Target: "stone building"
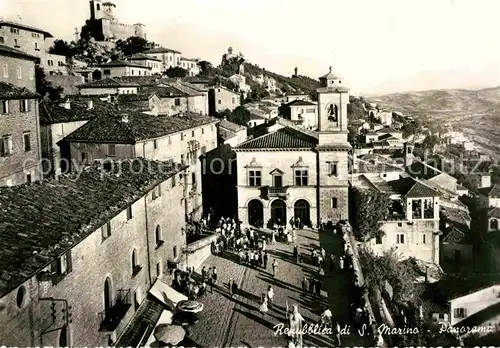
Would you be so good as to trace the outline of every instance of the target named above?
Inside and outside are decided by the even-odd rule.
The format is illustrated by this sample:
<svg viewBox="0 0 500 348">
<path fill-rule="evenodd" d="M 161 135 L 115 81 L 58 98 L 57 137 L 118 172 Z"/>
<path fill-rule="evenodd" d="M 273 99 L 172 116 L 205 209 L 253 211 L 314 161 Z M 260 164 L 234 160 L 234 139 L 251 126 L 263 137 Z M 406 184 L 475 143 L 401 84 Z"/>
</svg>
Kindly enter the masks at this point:
<svg viewBox="0 0 500 348">
<path fill-rule="evenodd" d="M 147 39 L 145 25 L 138 23 L 132 25 L 119 22 L 114 13 L 116 6 L 114 3 L 107 1 L 103 2 L 102 0 L 90 0 L 90 17 L 86 22 L 87 27 L 91 36 L 97 41 L 110 41 L 125 40 L 130 37 L 139 37 Z"/>
<path fill-rule="evenodd" d="M 30 55 L 40 58 L 38 63 L 44 70 L 47 75 L 56 74 L 67 74 L 66 63 L 66 57 L 47 53 L 52 43 L 45 39 L 54 37 L 44 30 L 18 22 L 2 20 L 0 20 L 0 45 L 5 45 L 24 52 Z"/>
<path fill-rule="evenodd" d="M 172 49 L 161 47 L 155 47 L 144 52 L 145 55 L 161 60 L 161 73 L 164 73 L 168 69 L 172 67 L 177 67 L 177 66 L 181 67 L 182 52 L 177 51 Z"/>
<path fill-rule="evenodd" d="M 217 147 L 217 133 L 216 124 L 218 120 L 208 116 L 186 112 L 171 116 L 153 116 L 135 111 L 124 112 L 116 109 L 114 114 L 104 114 L 93 119 L 66 137 L 60 144 L 62 153 L 68 154 L 68 158 L 75 170 L 79 167 L 97 160 L 104 160 L 110 158 L 129 158 L 142 157 L 147 159 L 164 161 L 171 160 L 188 165 L 185 188 L 189 194 L 186 197 L 185 214 L 196 219 L 200 218 L 202 212 L 201 185 L 201 169 L 200 157 Z"/>
<path fill-rule="evenodd" d="M 199 60 L 197 59 L 188 58 L 182 57 L 180 61 L 180 67 L 188 71 L 188 76 L 192 77 L 193 76 L 197 76 L 200 72 L 200 68 L 198 64 Z"/>
<path fill-rule="evenodd" d="M 183 261 L 182 250 L 185 242 L 182 200 L 184 190 L 179 183 L 179 178 L 186 167 L 178 164 L 137 159 L 132 161 L 108 162 L 108 166 L 94 165 L 79 173 L 53 181 L 45 181 L 37 185 L 24 185 L 14 188 L 0 188 L 0 220 L 6 224 L 0 231 L 2 252 L 0 258 L 0 335 L 3 344 L 10 346 L 54 346 L 58 347 L 99 346 L 110 346 L 118 339 L 136 313 L 141 313 L 148 291 L 158 276 L 165 272 L 170 264 Z"/>
<path fill-rule="evenodd" d="M 17 185 L 41 179 L 39 168 L 41 156 L 40 149 L 38 99 L 39 95 L 35 93 L 34 68 L 37 58 L 6 46 L 0 45 L 1 68 L 0 93 L 0 186 Z"/>
<path fill-rule="evenodd" d="M 307 129 L 314 130 L 317 128 L 318 122 L 318 114 L 317 105 L 313 102 L 298 99 L 283 105 L 281 109 L 284 117 L 303 127 Z"/>
<path fill-rule="evenodd" d="M 349 90 L 341 85 L 339 80 L 331 72 L 320 78 L 321 86 L 318 90 L 319 125 L 318 132 L 311 132 L 292 127 L 279 127 L 269 133 L 243 143 L 236 147 L 237 161 L 238 209 L 239 219 L 246 223 L 257 225 L 279 220 L 288 222 L 291 217 L 300 217 L 302 222 L 316 226 L 322 218 L 336 221 L 348 218 L 348 152 L 351 147 L 347 140 L 347 105 L 349 101 Z"/>
<path fill-rule="evenodd" d="M 152 75 L 152 67 L 144 64 L 131 61 L 121 60 L 113 61 L 99 65 L 102 71 L 104 78 L 108 78 L 130 76 L 148 76 Z"/>
<path fill-rule="evenodd" d="M 138 53 L 127 58 L 127 60 L 134 63 L 143 65 L 151 68 L 150 73 L 150 75 L 160 74 L 161 72 L 161 60 L 151 56 L 146 55 L 142 53 Z"/>
<path fill-rule="evenodd" d="M 222 86 L 215 86 L 210 88 L 209 93 L 209 106 L 210 114 L 214 115 L 227 109 L 231 111 L 237 107 L 241 105 L 241 99 L 240 94 L 236 92 Z"/>
</svg>

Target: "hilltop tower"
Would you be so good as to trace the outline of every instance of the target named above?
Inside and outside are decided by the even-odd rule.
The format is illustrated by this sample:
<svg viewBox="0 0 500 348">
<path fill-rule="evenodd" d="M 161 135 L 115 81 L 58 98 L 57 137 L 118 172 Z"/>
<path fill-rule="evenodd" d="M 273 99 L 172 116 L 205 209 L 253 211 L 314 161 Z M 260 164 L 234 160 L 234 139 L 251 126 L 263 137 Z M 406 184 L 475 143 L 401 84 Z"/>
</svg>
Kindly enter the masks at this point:
<svg viewBox="0 0 500 348">
<path fill-rule="evenodd" d="M 348 139 L 348 129 L 347 106 L 349 102 L 349 89 L 343 86 L 341 79 L 332 73 L 331 66 L 329 73 L 319 78 L 321 85 L 317 90 L 318 100 L 318 169 L 318 180 L 319 188 L 318 192 L 319 218 L 331 219 L 335 222 L 339 220 L 348 219 L 348 153 L 351 149 Z"/>
</svg>

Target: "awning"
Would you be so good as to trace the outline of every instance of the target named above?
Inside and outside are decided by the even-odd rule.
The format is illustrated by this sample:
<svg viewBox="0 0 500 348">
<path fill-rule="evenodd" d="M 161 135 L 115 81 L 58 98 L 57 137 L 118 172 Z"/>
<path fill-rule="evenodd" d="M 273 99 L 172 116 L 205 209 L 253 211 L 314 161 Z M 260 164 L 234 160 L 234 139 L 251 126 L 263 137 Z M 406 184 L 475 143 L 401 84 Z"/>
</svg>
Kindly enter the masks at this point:
<svg viewBox="0 0 500 348">
<path fill-rule="evenodd" d="M 184 295 L 175 290 L 171 287 L 166 284 L 158 278 L 150 290 L 149 293 L 166 305 L 173 309 L 177 308 L 176 307 L 178 302 L 188 300 L 188 298 Z"/>
</svg>

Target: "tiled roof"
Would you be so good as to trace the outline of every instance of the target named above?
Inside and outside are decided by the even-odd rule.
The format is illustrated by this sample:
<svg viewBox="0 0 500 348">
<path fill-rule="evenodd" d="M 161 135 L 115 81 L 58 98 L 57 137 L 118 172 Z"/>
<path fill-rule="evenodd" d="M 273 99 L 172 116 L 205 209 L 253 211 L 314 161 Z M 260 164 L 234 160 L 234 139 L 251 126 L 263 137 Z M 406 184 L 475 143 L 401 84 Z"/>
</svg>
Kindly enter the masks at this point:
<svg viewBox="0 0 500 348">
<path fill-rule="evenodd" d="M 98 80 L 79 85 L 78 88 L 109 88 L 130 87 L 139 87 L 140 85 L 136 83 L 124 81 L 122 81 L 117 78 L 104 78 L 106 79 Z"/>
<path fill-rule="evenodd" d="M 433 189 L 419 181 L 416 180 L 410 177 L 405 178 L 401 178 L 397 180 L 389 181 L 388 183 L 396 192 L 409 198 L 414 198 L 435 197 L 439 196 L 439 193 Z"/>
<path fill-rule="evenodd" d="M 479 191 L 482 195 L 492 198 L 500 198 L 500 185 L 494 184 L 493 186 L 484 188 L 480 188 Z"/>
<path fill-rule="evenodd" d="M 301 100 L 295 100 L 287 104 L 289 106 L 316 106 L 316 104 L 312 102 Z"/>
<path fill-rule="evenodd" d="M 167 83 L 167 85 L 180 91 L 188 95 L 189 96 L 202 96 L 203 94 L 198 88 L 185 83 L 183 83 L 179 81 L 175 83 Z"/>
<path fill-rule="evenodd" d="M 155 86 L 157 85 L 159 80 L 160 80 L 158 76 L 152 75 L 154 76 L 128 76 L 114 77 L 113 79 L 122 84 L 128 84 L 137 85 L 142 87 Z"/>
<path fill-rule="evenodd" d="M 37 93 L 32 92 L 27 89 L 23 87 L 17 87 L 9 83 L 0 82 L 0 99 L 36 99 L 40 97 Z"/>
<path fill-rule="evenodd" d="M 281 149 L 298 148 L 302 149 L 313 148 L 318 144 L 318 140 L 297 130 L 287 127 L 284 128 L 280 129 L 275 132 L 261 136 L 243 143 L 235 148 L 239 150 L 254 149 Z"/>
<path fill-rule="evenodd" d="M 219 128 L 219 133 L 218 131 L 220 138 L 224 141 L 225 141 L 234 137 L 238 135 L 233 131 L 223 128 Z"/>
<path fill-rule="evenodd" d="M 60 103 L 51 103 L 41 102 L 39 107 L 40 121 L 41 125 L 46 125 L 58 123 L 89 120 L 99 115 L 103 115 L 114 114 L 114 110 L 112 106 L 106 102 L 97 103 L 93 101 L 93 105 L 92 109 L 88 109 L 88 103 L 81 101 L 76 102 L 72 101 L 69 110 L 58 104 Z"/>
<path fill-rule="evenodd" d="M 181 54 L 181 52 L 171 49 L 162 47 L 158 47 L 146 51 L 145 54 L 163 53 L 174 53 Z"/>
<path fill-rule="evenodd" d="M 139 141 L 156 138 L 200 126 L 217 122 L 218 120 L 212 117 L 193 113 L 185 113 L 173 116 L 153 116 L 134 111 L 124 112 L 117 109 L 114 115 L 105 115 L 97 117 L 93 119 L 66 137 L 66 140 L 72 142 L 110 143 L 133 144 Z M 123 120 L 125 115 L 127 119 L 126 123 Z"/>
<path fill-rule="evenodd" d="M 382 135 L 377 139 L 380 141 L 386 141 L 390 140 L 395 141 L 400 141 L 402 140 L 395 137 L 391 134 L 387 133 Z"/>
<path fill-rule="evenodd" d="M 169 86 L 152 86 L 154 87 L 149 87 L 143 88 L 140 92 L 139 90 L 139 94 L 143 94 L 150 95 L 153 93 L 157 95 L 160 98 L 168 98 L 185 97 L 189 96 L 188 94 L 183 92 L 176 88 Z"/>
<path fill-rule="evenodd" d="M 152 60 L 156 61 L 161 62 L 161 60 L 151 56 L 146 55 L 142 53 L 138 53 L 131 56 L 127 57 L 128 60 Z"/>
<path fill-rule="evenodd" d="M 372 173 L 395 172 L 403 172 L 402 168 L 392 165 L 389 163 L 384 162 L 380 162 L 372 163 L 360 160 L 357 160 L 357 173 Z"/>
<path fill-rule="evenodd" d="M 105 223 L 121 212 L 128 206 L 145 195 L 154 187 L 186 167 L 177 164 L 135 159 L 122 161 L 113 165 L 106 169 L 93 166 L 67 177 L 63 176 L 58 180 L 48 180 L 31 184 L 11 187 L 0 187 L 0 274 L 0 298 L 49 265 L 73 246 L 80 242 Z"/>
<path fill-rule="evenodd" d="M 123 102 L 127 103 L 130 102 L 143 101 L 147 101 L 151 98 L 154 93 L 140 93 L 136 94 L 120 94 L 114 97 L 117 97 L 118 102 Z"/>
<path fill-rule="evenodd" d="M 427 293 L 437 301 L 443 303 L 478 291 L 500 283 L 500 277 L 497 275 L 493 275 L 489 276 L 480 276 L 468 278 L 446 276 L 439 281 L 432 284 L 428 284 Z"/>
<path fill-rule="evenodd" d="M 45 38 L 49 38 L 54 37 L 49 33 L 41 29 L 31 26 L 15 22 L 4 20 L 0 20 L 0 26 L 7 26 L 21 29 L 33 32 L 35 32 L 43 34 Z"/>
<path fill-rule="evenodd" d="M 142 68 L 146 69 L 151 70 L 151 67 L 137 63 L 135 63 L 123 60 L 117 60 L 113 61 L 98 65 L 101 67 L 135 67 Z"/>
<path fill-rule="evenodd" d="M 218 124 L 218 125 L 220 128 L 224 128 L 231 131 L 236 132 L 246 129 L 247 127 L 225 120 L 221 120 Z"/>
<path fill-rule="evenodd" d="M 28 54 L 20 50 L 1 44 L 0 45 L 0 56 L 7 56 L 24 59 L 31 60 L 35 62 L 39 62 L 40 58 Z"/>
<path fill-rule="evenodd" d="M 190 77 L 185 77 L 183 80 L 190 83 L 195 84 L 208 84 L 212 81 L 210 79 L 196 76 L 192 76 Z"/>
</svg>

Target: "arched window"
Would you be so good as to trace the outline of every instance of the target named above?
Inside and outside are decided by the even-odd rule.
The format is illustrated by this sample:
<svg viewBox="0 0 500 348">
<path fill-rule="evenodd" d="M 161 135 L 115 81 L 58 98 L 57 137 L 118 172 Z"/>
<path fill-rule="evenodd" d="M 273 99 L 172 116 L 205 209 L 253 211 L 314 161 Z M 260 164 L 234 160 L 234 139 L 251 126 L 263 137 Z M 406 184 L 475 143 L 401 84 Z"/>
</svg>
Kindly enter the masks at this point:
<svg viewBox="0 0 500 348">
<path fill-rule="evenodd" d="M 490 230 L 498 230 L 498 220 L 496 219 L 491 219 L 490 222 Z"/>
<path fill-rule="evenodd" d="M 17 305 L 20 309 L 21 308 L 24 302 L 25 295 L 26 291 L 24 287 L 25 286 L 21 286 L 18 290 L 16 299 Z"/>
<path fill-rule="evenodd" d="M 108 311 L 112 306 L 112 297 L 113 299 L 112 293 L 112 289 L 111 280 L 108 278 L 106 278 L 104 286 L 104 307 L 105 311 Z"/>
</svg>

